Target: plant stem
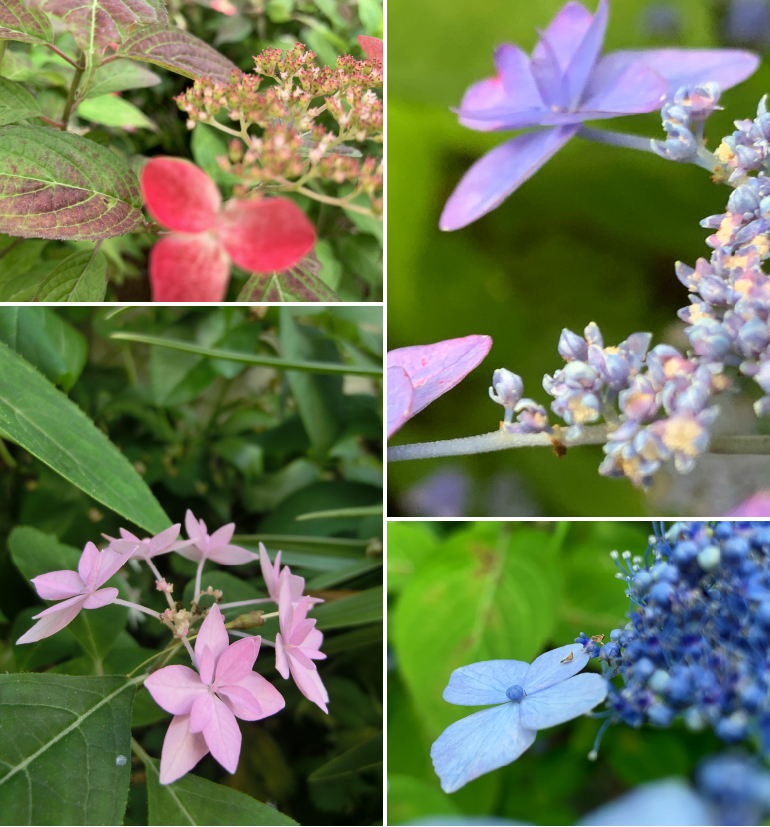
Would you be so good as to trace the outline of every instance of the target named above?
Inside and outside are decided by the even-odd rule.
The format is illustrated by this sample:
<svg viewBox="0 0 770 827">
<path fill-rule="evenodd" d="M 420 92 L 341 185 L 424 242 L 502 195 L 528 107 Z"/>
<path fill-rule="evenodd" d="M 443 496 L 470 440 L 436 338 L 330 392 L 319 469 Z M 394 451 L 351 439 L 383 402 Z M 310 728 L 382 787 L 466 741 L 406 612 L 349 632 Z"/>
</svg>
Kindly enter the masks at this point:
<svg viewBox="0 0 770 827">
<path fill-rule="evenodd" d="M 158 581 L 165 580 L 149 557 L 145 557 L 145 561 Z M 169 592 L 164 590 L 165 595 L 169 606 L 172 610 L 175 610 L 175 604 Z"/>
<path fill-rule="evenodd" d="M 264 598 L 262 599 L 256 599 L 220 604 L 219 605 L 220 610 L 245 606 L 270 602 L 276 602 L 271 598 Z"/>
<path fill-rule="evenodd" d="M 182 638 L 182 642 L 187 650 L 192 662 L 193 667 L 198 671 L 197 661 L 193 650 L 186 636 Z"/>
<path fill-rule="evenodd" d="M 0 41 L 0 72 L 1 74 L 3 61 L 7 45 L 7 41 L 4 39 Z"/>
<path fill-rule="evenodd" d="M 351 211 L 374 218 L 380 218 L 371 209 L 348 202 L 345 198 L 340 198 L 324 195 L 316 192 L 305 187 L 300 186 L 290 190 L 297 192 L 322 203 L 338 206 Z"/>
<path fill-rule="evenodd" d="M 710 439 L 709 453 L 717 454 L 752 455 L 759 455 L 770 454 L 770 435 L 716 435 Z"/>
<path fill-rule="evenodd" d="M 115 598 L 112 603 L 120 605 L 138 610 L 155 618 L 161 621 L 161 617 L 159 613 L 153 610 L 132 602 L 123 600 L 119 598 Z"/>
<path fill-rule="evenodd" d="M 85 70 L 85 66 L 80 64 L 84 57 L 82 53 L 80 53 L 68 94 L 62 118 L 62 129 L 66 130 L 72 110 L 77 90 Z"/>
<path fill-rule="evenodd" d="M 577 135 L 586 139 L 605 144 L 650 152 L 657 155 L 651 144 L 651 139 L 629 134 L 609 131 L 597 129 L 585 126 L 581 126 L 577 133 Z"/>
<path fill-rule="evenodd" d="M 527 434 L 513 434 L 502 431 L 495 432 L 464 438 L 388 447 L 388 461 L 396 461 L 447 456 L 454 456 L 492 452 L 513 448 L 534 447 L 554 447 L 555 438 L 545 433 Z M 562 442 L 567 447 L 582 445 L 600 445 L 605 443 L 609 432 L 607 426 L 586 427 L 581 436 L 573 440 Z"/>
<path fill-rule="evenodd" d="M 56 128 L 64 130 L 66 128 L 66 124 L 60 122 L 55 120 L 51 119 L 44 115 L 36 115 L 35 117 L 42 121 L 48 125 Z"/>
<path fill-rule="evenodd" d="M 54 44 L 46 43 L 45 45 L 52 51 L 59 56 L 65 60 L 71 65 L 77 69 L 79 64 L 58 48 Z"/>
<path fill-rule="evenodd" d="M 202 553 L 201 561 L 200 559 L 196 573 L 196 575 L 193 601 L 194 601 L 196 604 L 201 596 L 201 582 L 203 566 L 205 561 L 205 557 Z"/>
</svg>

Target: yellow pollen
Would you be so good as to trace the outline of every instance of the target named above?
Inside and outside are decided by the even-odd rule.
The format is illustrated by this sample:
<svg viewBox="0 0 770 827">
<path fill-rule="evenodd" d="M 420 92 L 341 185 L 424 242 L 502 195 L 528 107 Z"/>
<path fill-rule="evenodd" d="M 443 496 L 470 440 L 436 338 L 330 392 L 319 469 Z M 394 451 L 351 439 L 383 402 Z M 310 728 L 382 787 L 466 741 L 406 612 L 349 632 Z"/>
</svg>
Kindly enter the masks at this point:
<svg viewBox="0 0 770 827">
<path fill-rule="evenodd" d="M 663 439 L 665 446 L 672 450 L 677 450 L 694 457 L 697 453 L 693 445 L 694 441 L 702 433 L 703 429 L 695 420 L 687 419 L 675 419 L 670 421 L 664 433 Z"/>
<path fill-rule="evenodd" d="M 724 142 L 722 142 L 715 152 L 717 159 L 724 163 L 732 160 L 735 158 L 735 154 L 731 148 Z"/>
</svg>

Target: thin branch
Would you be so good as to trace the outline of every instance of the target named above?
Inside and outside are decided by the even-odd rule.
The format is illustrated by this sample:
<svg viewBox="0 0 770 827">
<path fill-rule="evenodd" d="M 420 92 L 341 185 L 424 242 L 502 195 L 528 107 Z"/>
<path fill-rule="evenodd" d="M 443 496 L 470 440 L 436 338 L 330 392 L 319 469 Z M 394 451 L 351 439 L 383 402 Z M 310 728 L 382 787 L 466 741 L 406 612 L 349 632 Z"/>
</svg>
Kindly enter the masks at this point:
<svg viewBox="0 0 770 827">
<path fill-rule="evenodd" d="M 763 455 L 770 454 L 770 435 L 717 435 L 712 437 L 710 441 L 709 452 L 715 454 L 752 455 Z"/>
<path fill-rule="evenodd" d="M 546 433 L 526 434 L 513 434 L 502 431 L 498 431 L 470 437 L 432 442 L 396 446 L 388 447 L 388 461 L 397 461 L 448 456 L 456 456 L 491 452 L 523 447 L 572 447 L 582 445 L 600 445 L 606 442 L 609 430 L 605 425 L 584 428 L 582 436 L 572 440 L 562 441 Z"/>
<path fill-rule="evenodd" d="M 52 51 L 66 61 L 76 69 L 79 67 L 77 61 L 71 58 L 65 53 L 59 49 L 53 44 L 47 43 L 43 45 L 45 45 Z"/>
</svg>

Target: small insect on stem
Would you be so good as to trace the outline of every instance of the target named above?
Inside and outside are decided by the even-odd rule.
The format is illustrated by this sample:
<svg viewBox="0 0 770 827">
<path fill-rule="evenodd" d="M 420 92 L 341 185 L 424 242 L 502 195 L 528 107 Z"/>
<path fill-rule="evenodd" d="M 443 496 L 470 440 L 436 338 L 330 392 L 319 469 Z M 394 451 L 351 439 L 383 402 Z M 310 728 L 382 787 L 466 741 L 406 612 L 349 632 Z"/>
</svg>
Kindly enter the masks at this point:
<svg viewBox="0 0 770 827">
<path fill-rule="evenodd" d="M 592 642 L 597 642 L 601 643 L 603 640 L 605 636 L 604 634 L 599 634 L 591 637 Z"/>
<path fill-rule="evenodd" d="M 560 661 L 561 663 L 565 663 L 569 662 L 573 660 L 573 654 L 571 651 L 565 658 Z"/>
</svg>

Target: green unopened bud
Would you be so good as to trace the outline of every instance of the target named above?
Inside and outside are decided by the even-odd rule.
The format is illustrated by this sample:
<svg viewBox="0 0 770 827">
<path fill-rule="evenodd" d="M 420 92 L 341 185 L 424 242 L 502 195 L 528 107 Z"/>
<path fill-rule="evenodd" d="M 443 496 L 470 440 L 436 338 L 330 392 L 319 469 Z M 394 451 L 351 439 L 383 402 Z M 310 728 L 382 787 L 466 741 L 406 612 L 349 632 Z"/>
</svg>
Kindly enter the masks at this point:
<svg viewBox="0 0 770 827">
<path fill-rule="evenodd" d="M 233 621 L 226 624 L 226 627 L 230 629 L 247 629 L 259 626 L 264 625 L 263 612 L 260 610 L 252 610 L 251 612 L 240 615 Z"/>
</svg>

